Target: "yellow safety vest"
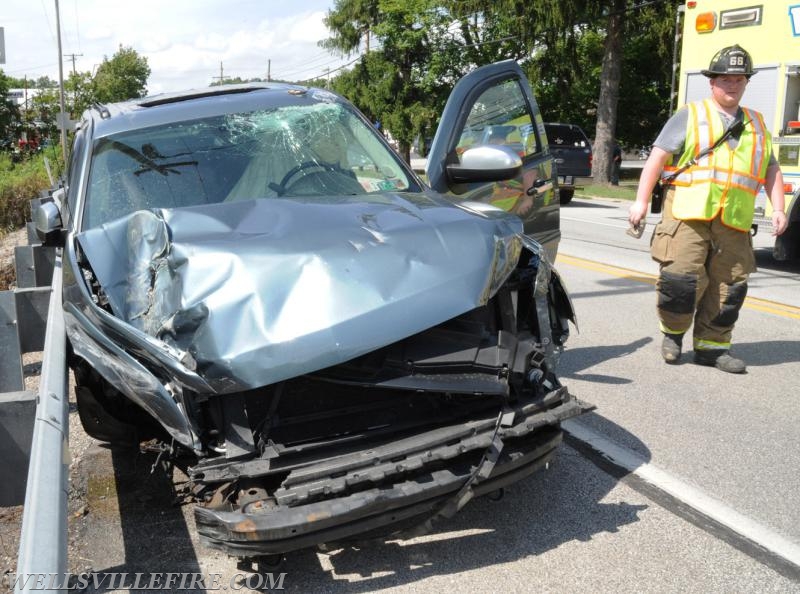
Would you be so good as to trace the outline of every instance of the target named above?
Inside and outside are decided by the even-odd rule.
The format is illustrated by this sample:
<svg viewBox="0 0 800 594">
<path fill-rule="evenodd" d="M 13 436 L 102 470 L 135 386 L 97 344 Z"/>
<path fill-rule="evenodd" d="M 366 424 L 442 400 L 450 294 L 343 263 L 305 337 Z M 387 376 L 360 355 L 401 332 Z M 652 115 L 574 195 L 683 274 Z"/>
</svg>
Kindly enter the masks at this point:
<svg viewBox="0 0 800 594">
<path fill-rule="evenodd" d="M 727 226 L 744 231 L 749 230 L 752 223 L 757 192 L 765 182 L 766 174 L 772 152 L 772 142 L 761 113 L 743 107 L 745 128 L 735 149 L 731 150 L 727 141 L 697 163 L 684 171 L 672 182 L 676 187 L 671 211 L 675 218 L 683 220 L 711 220 L 721 212 L 721 221 Z M 665 172 L 675 171 L 699 155 L 701 151 L 713 145 L 715 141 L 723 135 L 725 128 L 718 110 L 710 99 L 688 104 L 689 113 L 684 151 L 676 167 L 665 167 Z"/>
</svg>

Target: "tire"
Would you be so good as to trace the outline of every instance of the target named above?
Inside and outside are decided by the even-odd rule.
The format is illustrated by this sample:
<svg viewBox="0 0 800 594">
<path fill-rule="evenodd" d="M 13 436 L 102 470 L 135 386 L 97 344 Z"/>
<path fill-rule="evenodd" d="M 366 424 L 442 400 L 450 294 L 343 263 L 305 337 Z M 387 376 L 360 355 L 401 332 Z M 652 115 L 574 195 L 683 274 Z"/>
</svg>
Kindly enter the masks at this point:
<svg viewBox="0 0 800 594">
<path fill-rule="evenodd" d="M 574 189 L 559 189 L 559 196 L 560 204 L 565 205 L 570 203 L 573 197 L 574 193 Z"/>
</svg>

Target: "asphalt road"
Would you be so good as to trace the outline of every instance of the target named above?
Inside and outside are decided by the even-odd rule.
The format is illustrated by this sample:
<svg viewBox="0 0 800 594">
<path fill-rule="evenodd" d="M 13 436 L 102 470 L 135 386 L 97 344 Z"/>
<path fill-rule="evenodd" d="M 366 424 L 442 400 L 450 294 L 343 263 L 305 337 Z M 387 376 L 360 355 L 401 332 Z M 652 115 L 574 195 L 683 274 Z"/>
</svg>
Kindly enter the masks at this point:
<svg viewBox="0 0 800 594">
<path fill-rule="evenodd" d="M 751 276 L 750 291 L 735 331 L 732 351 L 749 363 L 748 373 L 737 377 L 691 363 L 690 352 L 678 366 L 665 366 L 659 357 L 660 340 L 655 313 L 654 279 L 658 269 L 647 253 L 651 228 L 640 241 L 625 236 L 627 204 L 618 201 L 578 201 L 562 210 L 562 241 L 558 266 L 573 296 L 582 333 L 572 338 L 562 359 L 561 376 L 575 393 L 599 406 L 597 413 L 583 419 L 605 435 L 637 452 L 652 464 L 684 480 L 794 543 L 800 542 L 800 508 L 796 505 L 800 471 L 797 453 L 800 441 L 800 404 L 797 399 L 797 379 L 800 375 L 800 266 L 775 263 L 771 258 L 769 234 L 761 232 L 754 240 L 760 270 Z"/>
<path fill-rule="evenodd" d="M 560 363 L 560 378 L 575 395 L 598 406 L 596 411 L 580 418 L 571 435 L 590 430 L 634 461 L 632 470 L 624 471 L 570 435 L 550 468 L 508 489 L 501 502 L 478 499 L 426 536 L 353 549 L 291 553 L 273 575 L 284 572 L 283 588 L 297 592 L 424 592 L 487 591 L 518 592 L 800 592 L 800 569 L 769 550 L 775 537 L 791 547 L 800 542 L 800 511 L 796 494 L 800 485 L 800 409 L 796 386 L 800 371 L 800 276 L 797 268 L 772 265 L 766 251 L 759 249 L 760 271 L 752 277 L 752 290 L 735 335 L 735 352 L 750 364 L 747 375 L 732 376 L 688 362 L 668 367 L 660 361 L 653 283 L 656 270 L 647 253 L 649 234 L 637 241 L 624 235 L 627 203 L 576 199 L 561 211 L 563 237 L 557 266 L 572 294 L 581 330 L 572 335 Z M 225 588 L 245 586 L 235 560 L 198 544 L 190 505 L 174 506 L 174 488 L 181 476 L 164 476 L 150 456 L 113 453 L 86 441 L 72 468 L 81 504 L 71 517 L 70 569 L 103 572 L 199 572 L 217 575 Z M 690 496 L 699 495 L 733 517 L 733 528 L 691 508 Z M 736 535 L 740 525 L 759 527 L 753 541 Z M 653 475 L 677 486 L 668 495 Z M 80 432 L 73 417 L 73 438 Z"/>
</svg>

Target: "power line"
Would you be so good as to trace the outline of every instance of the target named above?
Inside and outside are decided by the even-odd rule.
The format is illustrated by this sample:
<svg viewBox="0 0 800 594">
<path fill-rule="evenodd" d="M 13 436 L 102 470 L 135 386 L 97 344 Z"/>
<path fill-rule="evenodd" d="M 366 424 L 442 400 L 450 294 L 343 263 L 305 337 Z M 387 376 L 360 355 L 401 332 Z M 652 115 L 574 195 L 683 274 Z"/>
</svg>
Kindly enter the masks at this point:
<svg viewBox="0 0 800 594">
<path fill-rule="evenodd" d="M 281 75 L 281 78 L 285 79 L 296 78 L 306 72 L 323 70 L 327 67 L 340 63 L 342 59 L 336 58 L 331 58 L 330 53 L 327 56 L 323 55 L 318 56 L 318 58 L 310 61 L 304 61 L 303 67 L 298 68 L 293 68 L 291 65 L 284 67 L 283 72 L 288 72 L 292 74 L 289 76 Z M 316 63 L 316 61 L 327 58 L 328 58 L 328 62 Z"/>
</svg>

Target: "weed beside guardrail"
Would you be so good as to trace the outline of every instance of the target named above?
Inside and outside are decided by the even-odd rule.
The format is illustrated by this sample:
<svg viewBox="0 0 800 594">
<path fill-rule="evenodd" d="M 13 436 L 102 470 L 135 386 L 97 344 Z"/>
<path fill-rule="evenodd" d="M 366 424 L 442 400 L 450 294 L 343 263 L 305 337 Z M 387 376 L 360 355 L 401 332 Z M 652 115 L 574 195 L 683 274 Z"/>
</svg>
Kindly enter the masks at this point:
<svg viewBox="0 0 800 594">
<path fill-rule="evenodd" d="M 22 228 L 30 218 L 30 197 L 38 196 L 41 191 L 49 188 L 52 184 L 48 176 L 45 158 L 60 171 L 60 160 L 48 152 L 29 156 L 18 162 L 14 162 L 9 154 L 0 154 L 0 233 Z"/>
</svg>

